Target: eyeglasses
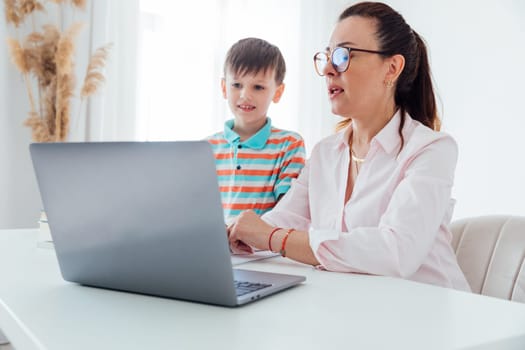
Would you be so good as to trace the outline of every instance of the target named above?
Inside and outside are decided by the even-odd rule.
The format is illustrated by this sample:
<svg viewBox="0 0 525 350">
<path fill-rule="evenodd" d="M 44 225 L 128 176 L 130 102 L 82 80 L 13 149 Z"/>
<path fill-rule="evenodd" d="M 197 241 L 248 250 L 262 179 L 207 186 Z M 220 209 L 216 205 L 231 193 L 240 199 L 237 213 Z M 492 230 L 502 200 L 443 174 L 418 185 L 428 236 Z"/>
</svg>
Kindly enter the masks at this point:
<svg viewBox="0 0 525 350">
<path fill-rule="evenodd" d="M 325 52 L 319 52 L 314 55 L 314 64 L 317 74 L 324 77 L 324 70 L 330 60 L 333 67 L 337 72 L 342 73 L 348 69 L 350 61 L 350 55 L 351 51 L 365 52 L 370 53 L 385 55 L 387 52 L 362 49 L 348 47 L 338 46 L 332 52 L 330 56 Z"/>
</svg>

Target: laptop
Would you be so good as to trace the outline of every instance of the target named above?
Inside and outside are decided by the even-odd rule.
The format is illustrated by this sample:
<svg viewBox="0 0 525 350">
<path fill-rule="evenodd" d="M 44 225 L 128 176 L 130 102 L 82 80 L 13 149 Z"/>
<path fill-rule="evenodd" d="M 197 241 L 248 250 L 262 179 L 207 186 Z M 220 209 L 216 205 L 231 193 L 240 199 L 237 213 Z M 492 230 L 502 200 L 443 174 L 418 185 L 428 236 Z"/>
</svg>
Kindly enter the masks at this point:
<svg viewBox="0 0 525 350">
<path fill-rule="evenodd" d="M 30 151 L 43 203 L 47 216 L 61 273 L 65 280 L 89 286 L 226 306 L 242 305 L 301 283 L 306 277 L 237 269 L 233 269 L 223 214 L 213 153 L 207 141 L 178 141 L 171 142 L 31 143 Z"/>
</svg>

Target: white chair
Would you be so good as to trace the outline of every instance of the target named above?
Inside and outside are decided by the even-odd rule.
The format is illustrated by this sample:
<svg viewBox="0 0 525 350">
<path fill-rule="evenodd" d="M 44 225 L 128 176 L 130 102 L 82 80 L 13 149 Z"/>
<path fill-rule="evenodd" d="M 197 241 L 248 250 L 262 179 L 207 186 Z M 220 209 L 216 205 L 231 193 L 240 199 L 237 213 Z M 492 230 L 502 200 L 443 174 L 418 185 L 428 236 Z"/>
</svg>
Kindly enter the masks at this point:
<svg viewBox="0 0 525 350">
<path fill-rule="evenodd" d="M 509 216 L 486 216 L 467 218 L 455 221 L 450 226 L 453 236 L 452 246 L 455 250 L 459 264 L 469 283 L 473 292 L 484 295 L 496 297 L 525 303 L 525 217 Z"/>
</svg>

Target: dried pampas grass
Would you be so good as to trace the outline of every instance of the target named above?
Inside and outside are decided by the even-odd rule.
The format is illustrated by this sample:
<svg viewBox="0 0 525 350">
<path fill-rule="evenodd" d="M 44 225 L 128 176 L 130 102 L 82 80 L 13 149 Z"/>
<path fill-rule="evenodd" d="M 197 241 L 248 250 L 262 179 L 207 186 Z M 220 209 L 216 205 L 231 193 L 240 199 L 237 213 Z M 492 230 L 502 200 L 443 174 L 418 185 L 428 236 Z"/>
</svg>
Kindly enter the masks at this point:
<svg viewBox="0 0 525 350">
<path fill-rule="evenodd" d="M 102 71 L 106 64 L 112 44 L 108 44 L 104 46 L 99 48 L 95 52 L 91 57 L 83 84 L 80 95 L 82 99 L 88 97 L 97 91 L 100 86 L 105 82 L 105 78 L 101 71 Z"/>
<path fill-rule="evenodd" d="M 12 24 L 16 27 L 19 27 L 25 20 L 26 16 L 33 14 L 36 11 L 45 11 L 45 7 L 43 6 L 41 2 L 34 0 L 4 0 L 5 8 L 5 16 L 7 24 Z"/>
<path fill-rule="evenodd" d="M 75 42 L 84 25 L 76 23 L 64 31 L 60 31 L 57 26 L 51 24 L 43 25 L 41 31 L 34 30 L 22 40 L 8 38 L 7 42 L 13 63 L 23 76 L 28 94 L 30 105 L 29 115 L 24 124 L 32 129 L 32 139 L 37 142 L 63 141 L 67 140 L 71 116 L 71 100 L 75 95 L 75 81 L 74 64 Z M 106 79 L 102 72 L 106 62 L 111 45 L 105 45 L 95 51 L 89 62 L 83 84 L 80 91 L 81 103 L 88 97 L 97 91 Z M 6 22 L 12 25 L 18 30 L 28 16 L 32 16 L 38 11 L 46 11 L 40 0 L 4 0 Z M 81 9 L 86 8 L 86 0 L 50 0 L 60 6 L 69 5 Z M 31 77 L 36 80 L 38 101 L 35 102 Z"/>
<path fill-rule="evenodd" d="M 86 0 L 72 0 L 73 5 L 81 9 L 85 9 L 86 5 Z"/>
<path fill-rule="evenodd" d="M 24 74 L 28 73 L 30 68 L 28 62 L 26 58 L 26 53 L 24 49 L 18 40 L 9 38 L 7 40 L 9 50 L 11 54 L 12 61 L 20 72 Z"/>
</svg>

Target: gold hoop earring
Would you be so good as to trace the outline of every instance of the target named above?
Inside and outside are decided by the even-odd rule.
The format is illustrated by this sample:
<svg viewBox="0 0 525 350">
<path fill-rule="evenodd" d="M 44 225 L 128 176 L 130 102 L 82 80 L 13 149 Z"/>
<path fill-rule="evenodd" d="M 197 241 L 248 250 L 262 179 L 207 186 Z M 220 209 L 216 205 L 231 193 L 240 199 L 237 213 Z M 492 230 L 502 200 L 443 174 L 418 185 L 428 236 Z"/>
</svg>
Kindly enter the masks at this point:
<svg viewBox="0 0 525 350">
<path fill-rule="evenodd" d="M 391 88 L 394 84 L 394 82 L 392 81 L 385 81 L 384 84 L 386 87 Z"/>
</svg>

